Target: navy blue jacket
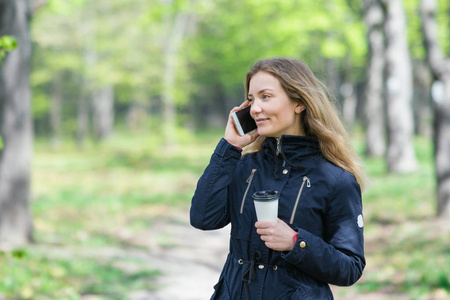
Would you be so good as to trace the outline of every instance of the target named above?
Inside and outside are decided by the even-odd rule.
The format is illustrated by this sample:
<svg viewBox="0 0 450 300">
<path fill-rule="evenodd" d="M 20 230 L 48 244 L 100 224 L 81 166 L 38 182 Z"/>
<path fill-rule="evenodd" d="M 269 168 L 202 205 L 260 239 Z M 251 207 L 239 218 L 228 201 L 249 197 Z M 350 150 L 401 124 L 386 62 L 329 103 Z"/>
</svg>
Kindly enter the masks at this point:
<svg viewBox="0 0 450 300">
<path fill-rule="evenodd" d="M 277 145 L 277 139 L 267 137 L 261 151 L 241 156 L 241 151 L 223 139 L 218 144 L 204 173 L 199 180 L 191 205 L 190 218 L 192 226 L 204 230 L 210 230 L 222 228 L 231 222 L 231 233 L 229 254 L 211 299 L 334 299 L 328 284 L 343 286 L 352 285 L 361 277 L 365 264 L 363 241 L 362 205 L 360 187 L 353 175 L 325 159 L 320 151 L 316 138 L 297 136 L 282 136 Z M 293 249 L 287 253 L 268 249 L 257 233 L 254 225 L 257 220 L 252 197 L 253 193 L 262 190 L 278 190 L 280 194 L 278 217 L 298 231 L 298 239 Z M 299 195 L 300 200 L 293 217 L 293 224 L 290 224 L 295 202 Z"/>
</svg>

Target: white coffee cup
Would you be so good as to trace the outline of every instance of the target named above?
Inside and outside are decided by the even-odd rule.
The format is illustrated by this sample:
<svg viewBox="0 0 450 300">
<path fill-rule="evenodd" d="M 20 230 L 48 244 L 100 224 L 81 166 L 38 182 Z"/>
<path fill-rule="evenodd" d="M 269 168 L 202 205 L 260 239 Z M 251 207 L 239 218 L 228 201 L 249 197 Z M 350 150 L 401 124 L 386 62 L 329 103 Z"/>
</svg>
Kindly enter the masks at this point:
<svg viewBox="0 0 450 300">
<path fill-rule="evenodd" d="M 256 192 L 252 195 L 254 202 L 257 218 L 258 221 L 266 221 L 277 222 L 278 216 L 278 210 L 279 192 L 274 190 L 267 190 L 265 191 L 260 191 Z"/>
</svg>

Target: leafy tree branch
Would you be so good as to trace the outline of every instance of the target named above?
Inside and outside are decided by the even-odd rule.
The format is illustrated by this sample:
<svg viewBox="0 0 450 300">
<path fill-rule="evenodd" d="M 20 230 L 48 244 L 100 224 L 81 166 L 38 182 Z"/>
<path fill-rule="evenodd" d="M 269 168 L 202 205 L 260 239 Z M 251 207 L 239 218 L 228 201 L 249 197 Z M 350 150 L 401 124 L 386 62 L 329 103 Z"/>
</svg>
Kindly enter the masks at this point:
<svg viewBox="0 0 450 300">
<path fill-rule="evenodd" d="M 5 57 L 7 52 L 14 50 L 17 46 L 18 44 L 17 40 L 14 37 L 6 35 L 1 37 L 0 38 L 0 63 L 2 62 L 4 57 Z"/>
</svg>

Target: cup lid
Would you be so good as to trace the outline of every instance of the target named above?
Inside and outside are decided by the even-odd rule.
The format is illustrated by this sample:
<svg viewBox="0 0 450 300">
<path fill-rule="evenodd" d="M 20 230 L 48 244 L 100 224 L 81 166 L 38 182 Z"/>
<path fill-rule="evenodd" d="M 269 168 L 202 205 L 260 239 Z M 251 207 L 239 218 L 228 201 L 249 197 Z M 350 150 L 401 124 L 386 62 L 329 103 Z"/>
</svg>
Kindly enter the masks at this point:
<svg viewBox="0 0 450 300">
<path fill-rule="evenodd" d="M 279 192 L 275 190 L 265 190 L 263 191 L 259 191 L 255 192 L 252 196 L 254 200 L 261 201 L 270 201 L 277 200 L 279 197 Z"/>
</svg>

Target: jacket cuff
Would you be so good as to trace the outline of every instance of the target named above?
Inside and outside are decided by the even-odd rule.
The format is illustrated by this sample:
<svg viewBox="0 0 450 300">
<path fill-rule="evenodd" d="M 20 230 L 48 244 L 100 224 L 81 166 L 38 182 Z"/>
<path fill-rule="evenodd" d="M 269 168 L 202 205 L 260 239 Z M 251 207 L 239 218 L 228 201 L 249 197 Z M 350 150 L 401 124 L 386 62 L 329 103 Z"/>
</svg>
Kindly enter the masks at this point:
<svg viewBox="0 0 450 300">
<path fill-rule="evenodd" d="M 239 149 L 231 144 L 226 140 L 223 137 L 219 142 L 214 152 L 216 154 L 220 157 L 223 158 L 227 152 L 228 151 L 232 151 L 233 154 L 236 155 L 236 154 L 240 157 L 242 151 L 243 150 Z"/>
<path fill-rule="evenodd" d="M 296 242 L 292 250 L 288 252 L 282 253 L 281 256 L 288 262 L 295 265 L 301 264 L 304 258 L 310 251 L 311 247 L 310 242 L 312 240 L 310 237 L 311 235 L 312 234 L 302 229 L 298 229 L 298 237 Z"/>
</svg>

